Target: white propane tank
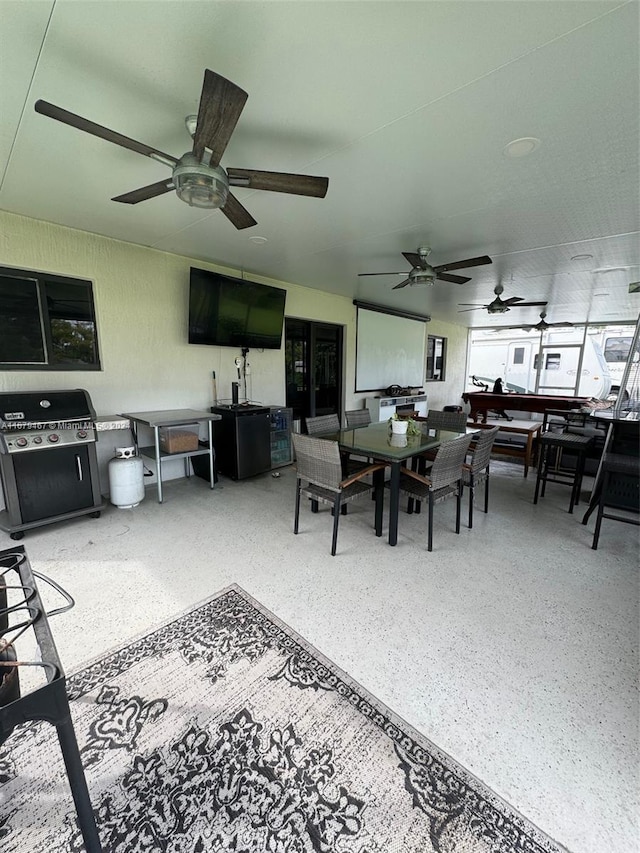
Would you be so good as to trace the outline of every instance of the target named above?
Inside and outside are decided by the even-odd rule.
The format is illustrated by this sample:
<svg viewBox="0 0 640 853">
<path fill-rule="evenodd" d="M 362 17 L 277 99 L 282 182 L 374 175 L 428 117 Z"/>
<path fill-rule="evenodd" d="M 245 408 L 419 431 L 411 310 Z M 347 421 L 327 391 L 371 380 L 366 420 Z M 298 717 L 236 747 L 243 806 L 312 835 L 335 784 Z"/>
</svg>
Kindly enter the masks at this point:
<svg viewBox="0 0 640 853">
<path fill-rule="evenodd" d="M 144 482 L 143 461 L 140 457 L 135 455 L 135 447 L 122 447 L 115 448 L 116 456 L 109 461 L 108 468 L 110 502 L 119 508 L 132 508 L 138 505 L 144 498 Z"/>
</svg>

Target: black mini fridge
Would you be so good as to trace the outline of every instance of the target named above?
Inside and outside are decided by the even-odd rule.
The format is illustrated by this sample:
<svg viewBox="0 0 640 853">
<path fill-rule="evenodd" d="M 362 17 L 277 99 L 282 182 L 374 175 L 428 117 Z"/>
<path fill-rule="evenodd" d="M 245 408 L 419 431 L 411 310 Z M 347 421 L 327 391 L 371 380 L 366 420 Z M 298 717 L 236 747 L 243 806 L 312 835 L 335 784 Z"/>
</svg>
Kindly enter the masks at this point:
<svg viewBox="0 0 640 853">
<path fill-rule="evenodd" d="M 271 421 L 269 408 L 239 403 L 211 407 L 211 412 L 221 415 L 221 420 L 213 422 L 214 432 L 214 442 L 218 472 L 235 480 L 242 479 L 266 472 L 271 470 Z"/>
</svg>

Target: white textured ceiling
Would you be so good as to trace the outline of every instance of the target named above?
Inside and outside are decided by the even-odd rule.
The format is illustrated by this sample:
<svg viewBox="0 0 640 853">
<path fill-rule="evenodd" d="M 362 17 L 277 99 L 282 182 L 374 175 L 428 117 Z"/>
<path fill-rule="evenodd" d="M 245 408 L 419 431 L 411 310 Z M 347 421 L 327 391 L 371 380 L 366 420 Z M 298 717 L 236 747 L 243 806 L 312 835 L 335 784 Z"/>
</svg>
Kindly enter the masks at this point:
<svg viewBox="0 0 640 853">
<path fill-rule="evenodd" d="M 505 0 L 352 2 L 133 0 L 1 0 L 0 5 L 0 209 L 192 257 L 370 302 L 476 326 L 533 323 L 540 308 L 520 308 L 498 316 L 479 310 L 458 314 L 458 303 L 490 303 L 496 283 L 504 284 L 504 296 L 548 301 L 547 321 L 634 321 L 640 311 L 640 293 L 629 294 L 629 283 L 640 280 L 638 3 Z M 130 207 L 110 201 L 111 197 L 171 176 L 166 166 L 33 112 L 36 99 L 43 99 L 177 157 L 191 148 L 183 117 L 197 111 L 205 67 L 229 78 L 250 94 L 221 165 L 329 176 L 329 189 L 325 200 L 239 189 L 235 193 L 259 224 L 238 232 L 221 212 L 191 209 L 171 193 Z M 494 264 L 457 272 L 473 277 L 465 286 L 447 283 L 393 290 L 401 276 L 358 277 L 358 272 L 409 272 L 401 251 L 430 246 L 434 265 L 488 253 Z M 527 158 L 507 159 L 502 152 L 509 140 L 534 136 L 543 144 Z M 268 240 L 260 246 L 249 240 L 255 234 Z"/>
</svg>

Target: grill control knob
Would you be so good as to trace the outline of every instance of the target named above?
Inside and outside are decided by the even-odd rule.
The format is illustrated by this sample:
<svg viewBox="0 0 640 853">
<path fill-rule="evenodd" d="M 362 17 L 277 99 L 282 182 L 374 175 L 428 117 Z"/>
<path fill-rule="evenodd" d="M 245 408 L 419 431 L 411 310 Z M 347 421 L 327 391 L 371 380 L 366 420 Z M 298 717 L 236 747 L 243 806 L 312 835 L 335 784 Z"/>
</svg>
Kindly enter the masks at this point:
<svg viewBox="0 0 640 853">
<path fill-rule="evenodd" d="M 82 429 L 81 429 L 77 431 L 77 438 L 81 439 L 85 439 L 86 438 L 88 434 L 86 430 Z"/>
<path fill-rule="evenodd" d="M 38 445 L 42 443 L 42 437 L 38 435 L 33 438 L 33 443 Z"/>
<path fill-rule="evenodd" d="M 16 446 L 20 447 L 24 447 L 27 446 L 28 442 L 27 438 L 21 437 L 16 440 Z"/>
<path fill-rule="evenodd" d="M 53 433 L 48 436 L 48 441 L 51 443 L 57 443 L 59 440 L 59 435 L 55 433 Z"/>
</svg>

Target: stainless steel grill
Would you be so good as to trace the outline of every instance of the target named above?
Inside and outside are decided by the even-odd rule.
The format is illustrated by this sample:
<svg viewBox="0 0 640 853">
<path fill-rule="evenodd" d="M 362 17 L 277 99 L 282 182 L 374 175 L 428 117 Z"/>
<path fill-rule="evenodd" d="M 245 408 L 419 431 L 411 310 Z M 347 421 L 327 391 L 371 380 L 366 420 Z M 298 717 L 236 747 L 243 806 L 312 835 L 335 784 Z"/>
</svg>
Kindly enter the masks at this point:
<svg viewBox="0 0 640 853">
<path fill-rule="evenodd" d="M 81 389 L 63 391 L 0 393 L 0 472 L 6 508 L 0 515 L 0 529 L 6 530 L 15 539 L 22 538 L 26 529 L 87 514 L 98 516 L 104 505 L 100 494 L 96 448 L 95 413 L 88 393 Z"/>
</svg>

